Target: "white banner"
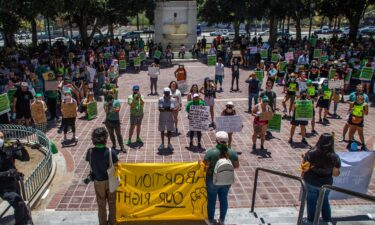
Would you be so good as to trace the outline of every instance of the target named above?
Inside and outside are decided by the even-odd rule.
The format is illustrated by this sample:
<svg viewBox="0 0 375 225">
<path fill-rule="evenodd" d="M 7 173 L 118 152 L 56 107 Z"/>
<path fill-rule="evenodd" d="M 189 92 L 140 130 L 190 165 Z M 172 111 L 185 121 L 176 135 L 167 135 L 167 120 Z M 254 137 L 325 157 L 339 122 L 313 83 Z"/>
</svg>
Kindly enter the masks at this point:
<svg viewBox="0 0 375 225">
<path fill-rule="evenodd" d="M 209 106 L 193 105 L 190 107 L 189 116 L 189 130 L 192 131 L 199 131 L 208 130 L 210 122 L 210 117 Z"/>
<path fill-rule="evenodd" d="M 329 84 L 328 85 L 330 89 L 342 89 L 344 86 L 344 80 L 329 80 Z"/>
<path fill-rule="evenodd" d="M 288 52 L 286 53 L 285 54 L 285 61 L 288 61 L 292 59 L 293 61 L 294 57 L 294 53 L 292 52 Z"/>
<path fill-rule="evenodd" d="M 233 116 L 224 116 L 216 117 L 216 122 L 215 120 L 216 127 L 216 131 L 225 131 L 229 133 L 230 132 L 239 132 L 242 130 L 243 122 L 242 117 L 239 115 L 235 115 Z"/>
</svg>

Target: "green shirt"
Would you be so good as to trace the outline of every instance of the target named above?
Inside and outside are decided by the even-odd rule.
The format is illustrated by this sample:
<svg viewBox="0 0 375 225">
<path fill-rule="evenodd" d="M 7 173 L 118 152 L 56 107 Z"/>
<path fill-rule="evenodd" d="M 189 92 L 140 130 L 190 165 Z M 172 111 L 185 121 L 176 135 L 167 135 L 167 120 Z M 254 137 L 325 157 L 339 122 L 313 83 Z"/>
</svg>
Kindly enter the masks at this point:
<svg viewBox="0 0 375 225">
<path fill-rule="evenodd" d="M 198 102 L 194 102 L 193 100 L 188 102 L 185 109 L 188 113 L 190 111 L 190 107 L 193 105 L 200 105 L 205 106 L 205 102 L 202 100 L 200 98 Z"/>
<path fill-rule="evenodd" d="M 143 95 L 140 95 L 140 99 L 139 100 L 134 102 L 134 106 L 131 106 L 130 111 L 131 115 L 134 116 L 142 116 L 144 114 L 143 105 L 141 103 L 141 98 L 142 100 L 144 99 Z M 128 96 L 128 104 L 131 105 L 135 99 L 133 98 L 133 94 L 132 94 Z"/>
<path fill-rule="evenodd" d="M 56 99 L 60 96 L 59 95 L 58 91 L 45 91 L 45 94 L 46 98 L 51 99 Z"/>
<path fill-rule="evenodd" d="M 219 160 L 220 152 L 219 147 L 220 149 L 220 145 L 216 145 L 216 148 L 210 149 L 206 152 L 204 159 L 204 160 L 210 162 L 209 167 L 206 174 L 208 176 L 213 176 L 214 170 L 215 167 L 218 160 Z M 233 163 L 237 161 L 238 161 L 238 157 L 237 152 L 231 149 L 228 149 L 228 152 L 229 158 L 231 161 Z"/>
<path fill-rule="evenodd" d="M 112 107 L 112 109 L 108 112 L 106 114 L 106 120 L 113 121 L 117 121 L 121 120 L 119 118 L 119 112 L 116 112 L 112 110 L 115 108 L 120 108 L 121 106 L 119 100 L 113 100 Z M 109 102 L 105 102 L 104 105 L 104 107 L 107 107 L 108 103 Z"/>
</svg>

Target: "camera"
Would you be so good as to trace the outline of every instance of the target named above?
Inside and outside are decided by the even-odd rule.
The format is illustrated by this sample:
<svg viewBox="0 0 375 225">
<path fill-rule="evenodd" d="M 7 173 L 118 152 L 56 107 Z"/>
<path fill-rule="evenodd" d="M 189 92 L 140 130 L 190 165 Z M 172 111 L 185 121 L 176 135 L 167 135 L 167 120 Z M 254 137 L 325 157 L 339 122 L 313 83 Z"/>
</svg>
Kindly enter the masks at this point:
<svg viewBox="0 0 375 225">
<path fill-rule="evenodd" d="M 86 185 L 93 181 L 94 181 L 94 177 L 92 173 L 88 174 L 87 176 L 83 181 Z"/>
</svg>

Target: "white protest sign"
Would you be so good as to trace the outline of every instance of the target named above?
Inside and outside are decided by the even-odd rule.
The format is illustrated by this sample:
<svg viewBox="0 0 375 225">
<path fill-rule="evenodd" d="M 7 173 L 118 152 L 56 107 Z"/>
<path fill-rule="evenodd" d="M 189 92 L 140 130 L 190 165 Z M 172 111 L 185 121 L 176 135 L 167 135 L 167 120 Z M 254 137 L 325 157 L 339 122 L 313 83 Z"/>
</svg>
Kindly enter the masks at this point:
<svg viewBox="0 0 375 225">
<path fill-rule="evenodd" d="M 293 60 L 294 58 L 294 53 L 292 52 L 288 52 L 286 53 L 285 54 L 285 61 Z"/>
<path fill-rule="evenodd" d="M 160 71 L 159 72 L 159 67 L 150 67 L 152 66 L 148 67 L 148 74 L 151 75 L 159 75 Z"/>
<path fill-rule="evenodd" d="M 329 84 L 328 85 L 330 89 L 340 89 L 344 87 L 344 80 L 329 80 Z"/>
<path fill-rule="evenodd" d="M 93 82 L 96 74 L 96 69 L 88 66 L 86 67 L 88 72 L 89 72 L 90 80 L 90 82 Z"/>
<path fill-rule="evenodd" d="M 340 176 L 334 178 L 333 185 L 339 187 L 362 193 L 367 194 L 369 185 L 375 164 L 375 152 L 367 151 L 361 152 L 339 152 L 338 154 L 341 160 Z M 331 191 L 328 199 L 334 200 L 338 200 L 347 199 L 351 198 L 351 196 Z"/>
<path fill-rule="evenodd" d="M 199 131 L 208 130 L 210 122 L 210 117 L 209 106 L 193 105 L 190 107 L 189 116 L 190 120 L 189 121 L 189 130 L 192 131 Z"/>
<path fill-rule="evenodd" d="M 251 47 L 250 50 L 250 54 L 256 54 L 258 51 L 257 47 Z"/>
<path fill-rule="evenodd" d="M 58 81 L 45 81 L 45 91 L 57 91 L 58 87 Z"/>
<path fill-rule="evenodd" d="M 235 115 L 233 116 L 224 116 L 216 117 L 216 122 L 215 120 L 216 126 L 216 131 L 225 131 L 229 133 L 232 132 L 239 132 L 242 130 L 243 122 L 242 117 L 239 115 Z"/>
</svg>

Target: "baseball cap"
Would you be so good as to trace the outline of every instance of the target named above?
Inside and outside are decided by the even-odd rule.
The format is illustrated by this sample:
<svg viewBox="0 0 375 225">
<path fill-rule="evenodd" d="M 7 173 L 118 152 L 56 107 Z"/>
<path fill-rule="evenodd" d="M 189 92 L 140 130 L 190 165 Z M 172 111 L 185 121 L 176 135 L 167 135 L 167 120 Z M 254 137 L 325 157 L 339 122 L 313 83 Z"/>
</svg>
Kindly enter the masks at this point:
<svg viewBox="0 0 375 225">
<path fill-rule="evenodd" d="M 193 98 L 199 97 L 199 94 L 195 93 L 193 96 Z"/>
<path fill-rule="evenodd" d="M 133 90 L 139 90 L 139 88 L 140 90 L 139 85 L 134 85 L 133 88 Z"/>
<path fill-rule="evenodd" d="M 171 93 L 171 92 L 170 88 L 166 87 L 165 89 L 164 87 L 164 93 L 167 92 Z"/>
<path fill-rule="evenodd" d="M 27 82 L 22 82 L 21 85 L 21 87 L 28 87 L 28 86 Z"/>
<path fill-rule="evenodd" d="M 265 94 L 262 99 L 262 101 L 267 102 L 269 101 L 269 99 Z"/>
<path fill-rule="evenodd" d="M 234 105 L 232 101 L 228 101 L 226 104 L 226 106 L 234 106 Z"/>
<path fill-rule="evenodd" d="M 218 142 L 227 142 L 228 140 L 228 133 L 224 131 L 217 131 L 215 135 Z"/>
<path fill-rule="evenodd" d="M 312 80 L 310 79 L 309 79 L 305 82 L 308 84 L 312 84 Z"/>
<path fill-rule="evenodd" d="M 35 95 L 36 99 L 38 97 L 42 97 L 42 94 L 40 93 L 36 93 Z"/>
</svg>

